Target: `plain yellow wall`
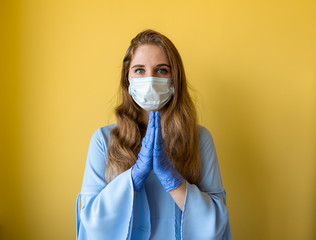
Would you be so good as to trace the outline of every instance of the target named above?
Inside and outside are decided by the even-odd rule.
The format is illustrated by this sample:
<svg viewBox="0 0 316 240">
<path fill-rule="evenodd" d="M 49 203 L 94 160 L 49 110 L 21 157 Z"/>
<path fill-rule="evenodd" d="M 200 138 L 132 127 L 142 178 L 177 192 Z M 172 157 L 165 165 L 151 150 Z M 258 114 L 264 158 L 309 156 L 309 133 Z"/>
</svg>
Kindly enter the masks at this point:
<svg viewBox="0 0 316 240">
<path fill-rule="evenodd" d="M 90 138 L 96 129 L 115 121 L 112 112 L 117 102 L 116 97 L 122 59 L 131 39 L 141 30 L 152 28 L 166 35 L 174 42 L 181 54 L 199 113 L 200 122 L 210 130 L 214 138 L 227 199 L 233 238 L 237 240 L 269 239 L 316 239 L 316 233 L 316 120 L 316 4 L 315 0 L 277 1 L 226 0 L 222 1 L 131 1 L 71 0 L 44 1 L 37 0 L 11 1 L 0 2 L 2 29 L 1 84 L 1 160 L 0 239 L 62 240 L 75 239 L 75 199 L 80 190 Z"/>
</svg>

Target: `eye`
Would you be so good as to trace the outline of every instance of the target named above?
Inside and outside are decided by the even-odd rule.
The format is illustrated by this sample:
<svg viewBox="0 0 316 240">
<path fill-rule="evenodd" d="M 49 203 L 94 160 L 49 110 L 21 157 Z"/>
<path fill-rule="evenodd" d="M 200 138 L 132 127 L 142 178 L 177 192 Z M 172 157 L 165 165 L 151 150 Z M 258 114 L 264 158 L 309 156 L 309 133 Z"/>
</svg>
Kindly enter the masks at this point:
<svg viewBox="0 0 316 240">
<path fill-rule="evenodd" d="M 165 68 L 161 68 L 156 71 L 160 74 L 167 74 L 168 72 L 169 71 Z"/>
<path fill-rule="evenodd" d="M 145 72 L 144 69 L 138 68 L 136 70 L 135 68 L 135 73 L 139 74 L 143 74 Z"/>
</svg>

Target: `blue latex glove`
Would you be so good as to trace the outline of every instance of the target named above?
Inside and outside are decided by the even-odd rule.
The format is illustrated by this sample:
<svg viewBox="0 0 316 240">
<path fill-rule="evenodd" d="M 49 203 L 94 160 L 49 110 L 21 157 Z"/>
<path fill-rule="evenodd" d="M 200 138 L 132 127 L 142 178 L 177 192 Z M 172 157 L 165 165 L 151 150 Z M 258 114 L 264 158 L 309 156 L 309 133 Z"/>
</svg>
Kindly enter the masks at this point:
<svg viewBox="0 0 316 240">
<path fill-rule="evenodd" d="M 155 137 L 154 141 L 153 164 L 153 169 L 165 190 L 168 191 L 168 192 L 177 188 L 182 184 L 183 180 L 183 178 L 177 171 L 173 166 L 165 151 L 165 143 L 162 134 L 160 115 L 158 111 L 155 114 Z"/>
<path fill-rule="evenodd" d="M 148 176 L 153 167 L 153 150 L 154 138 L 155 130 L 154 126 L 155 122 L 155 116 L 154 112 L 150 112 L 149 122 L 147 127 L 146 134 L 142 141 L 142 146 L 140 151 L 138 155 L 138 158 L 135 164 L 132 166 L 131 171 L 131 175 L 135 191 L 138 192 L 141 190 L 144 182 Z"/>
</svg>

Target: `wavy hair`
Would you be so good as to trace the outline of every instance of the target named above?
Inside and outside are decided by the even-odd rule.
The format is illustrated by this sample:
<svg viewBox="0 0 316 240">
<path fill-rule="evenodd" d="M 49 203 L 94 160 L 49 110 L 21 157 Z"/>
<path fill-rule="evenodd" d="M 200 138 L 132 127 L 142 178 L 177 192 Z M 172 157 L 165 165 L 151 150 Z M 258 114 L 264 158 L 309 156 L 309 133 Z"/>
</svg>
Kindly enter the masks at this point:
<svg viewBox="0 0 316 240">
<path fill-rule="evenodd" d="M 112 180 L 118 175 L 132 167 L 135 163 L 141 147 L 142 138 L 146 135 L 146 126 L 141 117 L 144 110 L 139 107 L 133 100 L 128 91 L 129 83 L 128 78 L 130 63 L 137 48 L 142 45 L 147 44 L 157 45 L 163 49 L 169 59 L 174 86 L 174 95 L 164 107 L 160 110 L 161 114 L 161 122 L 163 134 L 166 145 L 166 151 L 173 164 L 178 171 L 188 182 L 198 185 L 200 180 L 199 138 L 198 133 L 197 116 L 195 108 L 189 93 L 183 65 L 181 58 L 174 44 L 165 36 L 153 30 L 145 30 L 137 35 L 132 41 L 123 60 L 120 83 L 122 98 L 121 104 L 116 107 L 115 112 L 117 123 L 111 132 L 110 141 L 107 152 L 107 159 L 106 178 L 108 182 Z"/>
</svg>

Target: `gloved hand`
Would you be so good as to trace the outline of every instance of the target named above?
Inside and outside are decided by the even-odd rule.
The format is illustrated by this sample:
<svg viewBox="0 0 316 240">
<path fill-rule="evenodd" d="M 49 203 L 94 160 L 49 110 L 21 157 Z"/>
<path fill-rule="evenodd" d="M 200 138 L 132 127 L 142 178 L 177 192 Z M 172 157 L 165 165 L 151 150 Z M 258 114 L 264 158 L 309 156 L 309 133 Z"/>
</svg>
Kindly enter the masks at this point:
<svg viewBox="0 0 316 240">
<path fill-rule="evenodd" d="M 154 126 L 155 122 L 155 116 L 154 112 L 150 112 L 149 122 L 147 127 L 146 134 L 142 141 L 142 146 L 140 151 L 138 155 L 138 159 L 131 169 L 131 175 L 135 191 L 138 192 L 141 190 L 144 182 L 148 176 L 153 167 L 153 150 L 154 138 L 155 130 Z"/>
<path fill-rule="evenodd" d="M 165 190 L 168 191 L 168 192 L 177 188 L 182 184 L 183 180 L 183 178 L 177 171 L 173 166 L 165 151 L 165 143 L 162 134 L 160 115 L 158 111 L 155 114 L 155 137 L 154 141 L 153 164 L 153 170 L 157 176 Z"/>
</svg>

